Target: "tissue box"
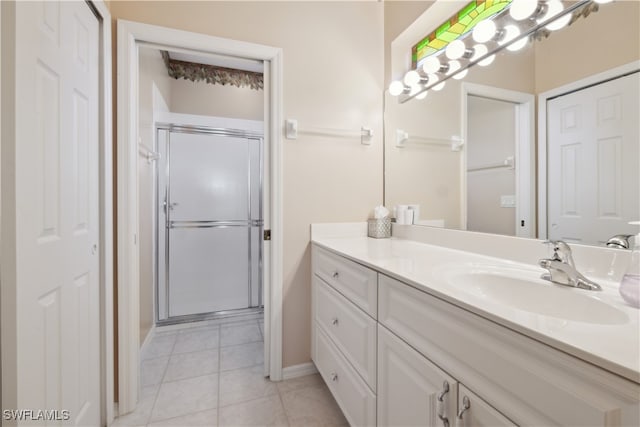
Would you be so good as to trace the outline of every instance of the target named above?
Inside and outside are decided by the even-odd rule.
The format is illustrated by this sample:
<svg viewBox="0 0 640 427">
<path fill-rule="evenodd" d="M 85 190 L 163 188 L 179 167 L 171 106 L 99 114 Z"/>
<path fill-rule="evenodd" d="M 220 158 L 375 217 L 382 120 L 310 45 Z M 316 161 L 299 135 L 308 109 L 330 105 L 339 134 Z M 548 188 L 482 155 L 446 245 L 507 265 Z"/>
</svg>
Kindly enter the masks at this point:
<svg viewBox="0 0 640 427">
<path fill-rule="evenodd" d="M 391 237 L 391 218 L 389 217 L 379 219 L 368 219 L 368 236 L 374 238 L 387 238 Z"/>
</svg>

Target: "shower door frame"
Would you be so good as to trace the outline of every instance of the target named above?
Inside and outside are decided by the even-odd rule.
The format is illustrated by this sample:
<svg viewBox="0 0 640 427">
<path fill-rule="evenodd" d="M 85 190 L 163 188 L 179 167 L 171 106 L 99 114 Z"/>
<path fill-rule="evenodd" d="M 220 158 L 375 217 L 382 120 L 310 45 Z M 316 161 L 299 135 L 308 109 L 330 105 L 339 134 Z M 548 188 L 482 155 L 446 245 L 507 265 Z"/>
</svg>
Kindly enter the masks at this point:
<svg viewBox="0 0 640 427">
<path fill-rule="evenodd" d="M 156 191 L 155 200 L 155 216 L 156 220 L 154 226 L 156 234 L 155 257 L 155 321 L 158 326 L 173 324 L 214 319 L 259 312 L 263 310 L 263 249 L 264 215 L 263 209 L 264 167 L 264 133 L 243 129 L 158 122 L 155 126 L 156 140 L 159 148 L 160 141 L 159 132 L 166 131 L 165 150 L 166 162 L 156 166 L 164 166 L 164 172 L 160 167 L 156 167 L 155 186 Z M 252 234 L 249 230 L 248 237 L 249 293 L 248 297 L 249 307 L 245 308 L 175 316 L 170 316 L 170 296 L 169 287 L 170 265 L 170 231 L 171 227 L 170 212 L 170 167 L 171 159 L 170 152 L 171 132 L 188 134 L 226 136 L 258 141 L 260 145 L 259 150 L 259 164 L 258 209 L 260 220 L 251 220 L 251 199 L 252 195 L 251 176 L 248 180 L 248 218 L 246 226 L 250 229 L 254 226 L 259 227 L 258 232 L 259 241 L 258 254 L 258 307 L 251 307 L 252 295 Z M 160 283 L 160 255 L 159 234 L 162 228 L 165 234 L 164 245 L 164 283 Z M 160 204 L 161 190 L 159 180 L 161 173 L 165 175 L 164 194 L 165 224 L 160 224 Z M 159 294 L 160 286 L 164 286 L 164 302 L 166 318 L 160 320 L 160 298 Z M 222 223 L 213 227 L 227 227 L 236 225 L 226 221 L 206 221 Z M 189 226 L 200 229 L 204 225 L 195 224 Z M 251 167 L 249 167 L 249 175 L 251 175 Z"/>
<path fill-rule="evenodd" d="M 137 404 L 139 389 L 139 289 L 138 206 L 138 178 L 137 174 L 138 140 L 138 48 L 142 45 L 166 49 L 177 49 L 260 60 L 265 62 L 264 86 L 265 94 L 264 138 L 268 150 L 265 177 L 268 182 L 268 194 L 269 208 L 265 215 L 265 222 L 271 230 L 264 266 L 265 374 L 273 381 L 281 381 L 283 376 L 282 358 L 283 348 L 283 253 L 282 178 L 283 158 L 282 154 L 283 80 L 283 48 L 240 41 L 125 20 L 117 20 L 117 31 L 117 242 L 117 364 L 118 414 L 132 412 Z"/>
</svg>

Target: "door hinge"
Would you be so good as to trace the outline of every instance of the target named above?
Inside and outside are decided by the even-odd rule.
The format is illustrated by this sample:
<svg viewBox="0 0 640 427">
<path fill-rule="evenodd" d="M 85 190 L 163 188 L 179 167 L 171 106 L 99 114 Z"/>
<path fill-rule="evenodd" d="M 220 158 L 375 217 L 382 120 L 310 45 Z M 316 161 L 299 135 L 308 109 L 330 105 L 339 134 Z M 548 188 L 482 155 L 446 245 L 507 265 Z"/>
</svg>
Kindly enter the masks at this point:
<svg viewBox="0 0 640 427">
<path fill-rule="evenodd" d="M 266 241 L 270 241 L 271 239 L 271 230 L 267 229 L 263 231 L 264 240 Z"/>
</svg>

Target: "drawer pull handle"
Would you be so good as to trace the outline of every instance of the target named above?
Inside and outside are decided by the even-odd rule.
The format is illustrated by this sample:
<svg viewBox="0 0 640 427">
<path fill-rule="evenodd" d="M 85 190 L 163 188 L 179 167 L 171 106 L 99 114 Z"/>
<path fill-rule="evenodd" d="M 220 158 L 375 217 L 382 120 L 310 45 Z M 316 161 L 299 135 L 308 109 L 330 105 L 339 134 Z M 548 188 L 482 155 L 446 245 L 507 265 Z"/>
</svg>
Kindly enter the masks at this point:
<svg viewBox="0 0 640 427">
<path fill-rule="evenodd" d="M 339 273 L 340 272 L 337 271 L 333 272 L 332 276 L 335 280 L 336 279 L 339 277 Z"/>
<path fill-rule="evenodd" d="M 339 320 L 336 316 L 336 318 L 333 318 L 331 322 L 333 324 L 331 325 L 337 326 L 339 324 Z"/>
<path fill-rule="evenodd" d="M 338 381 L 338 377 L 337 373 L 333 372 L 330 375 L 331 381 L 336 382 Z"/>
<path fill-rule="evenodd" d="M 445 414 L 447 405 L 446 404 L 446 396 L 449 391 L 449 385 L 446 379 L 443 383 L 443 387 L 441 392 L 437 396 L 437 413 L 438 417 L 442 422 L 444 427 L 449 427 L 449 422 L 448 418 Z"/>
<path fill-rule="evenodd" d="M 462 403 L 462 407 L 459 411 L 457 415 L 458 419 L 462 420 L 464 412 L 465 413 L 469 408 L 470 410 L 470 401 L 468 397 L 464 395 Z"/>
</svg>

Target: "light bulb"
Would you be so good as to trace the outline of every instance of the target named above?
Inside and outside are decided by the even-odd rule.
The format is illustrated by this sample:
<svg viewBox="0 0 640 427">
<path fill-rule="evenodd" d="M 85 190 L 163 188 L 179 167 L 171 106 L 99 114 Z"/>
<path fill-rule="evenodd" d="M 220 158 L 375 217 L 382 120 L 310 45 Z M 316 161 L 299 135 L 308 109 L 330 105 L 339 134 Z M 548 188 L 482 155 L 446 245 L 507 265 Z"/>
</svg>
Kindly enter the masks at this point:
<svg viewBox="0 0 640 427">
<path fill-rule="evenodd" d="M 449 62 L 449 67 L 447 73 L 447 75 L 450 75 L 454 73 L 461 68 L 461 66 L 460 62 L 456 60 L 453 60 Z"/>
<path fill-rule="evenodd" d="M 466 50 L 465 43 L 460 40 L 455 40 L 448 44 L 445 52 L 448 59 L 455 60 L 461 58 L 464 54 Z"/>
<path fill-rule="evenodd" d="M 570 13 L 569 13 L 557 18 L 552 22 L 546 26 L 547 29 L 551 31 L 555 31 L 560 29 L 563 28 L 568 25 L 571 20 L 572 17 Z"/>
<path fill-rule="evenodd" d="M 441 82 L 432 88 L 434 91 L 438 91 L 442 90 L 445 86 L 446 81 L 443 81 Z"/>
<path fill-rule="evenodd" d="M 421 100 L 426 98 L 428 93 L 429 92 L 425 90 L 415 96 L 416 99 Z"/>
<path fill-rule="evenodd" d="M 439 80 L 438 76 L 434 74 L 429 74 L 428 77 L 428 84 L 431 85 L 438 82 Z"/>
<path fill-rule="evenodd" d="M 527 19 L 535 12 L 538 7 L 538 0 L 513 0 L 510 7 L 510 14 L 513 19 L 518 21 Z"/>
<path fill-rule="evenodd" d="M 474 55 L 470 58 L 471 63 L 476 61 L 481 57 L 488 53 L 488 50 L 486 46 L 482 44 L 477 44 L 473 46 L 474 51 Z"/>
<path fill-rule="evenodd" d="M 528 42 L 528 37 L 524 37 L 511 44 L 507 47 L 507 50 L 514 52 L 520 50 L 526 46 Z"/>
<path fill-rule="evenodd" d="M 517 26 L 513 25 L 508 25 L 504 27 L 504 34 L 503 36 L 498 43 L 501 46 L 508 43 L 520 35 L 520 30 Z"/>
<path fill-rule="evenodd" d="M 404 84 L 400 81 L 395 80 L 397 81 L 390 82 L 392 83 L 389 86 L 389 92 L 391 96 L 398 96 L 404 92 Z"/>
<path fill-rule="evenodd" d="M 440 60 L 435 56 L 428 56 L 424 61 L 422 65 L 423 71 L 426 74 L 431 74 L 435 73 L 440 69 L 441 65 Z"/>
<path fill-rule="evenodd" d="M 564 8 L 560 0 L 550 0 L 546 3 L 547 7 L 547 12 L 540 18 L 537 21 L 538 24 L 552 20 L 557 15 L 561 13 L 564 9 Z M 563 16 L 546 25 L 546 28 L 551 31 L 559 30 L 568 24 L 571 19 L 571 14 L 567 14 Z"/>
<path fill-rule="evenodd" d="M 481 44 L 474 45 L 474 52 L 475 52 L 473 56 L 470 60 L 473 62 L 477 61 L 480 58 L 488 53 L 488 50 L 486 46 Z M 495 59 L 495 55 L 492 55 L 478 62 L 478 65 L 483 66 L 487 66 L 491 64 Z"/>
<path fill-rule="evenodd" d="M 403 80 L 405 85 L 412 87 L 418 85 L 420 81 L 420 76 L 416 70 L 409 70 L 405 75 Z"/>
<path fill-rule="evenodd" d="M 459 80 L 465 78 L 469 70 L 468 68 L 462 71 L 457 73 L 458 74 L 453 75 L 453 79 Z"/>
<path fill-rule="evenodd" d="M 474 41 L 481 43 L 487 42 L 493 38 L 497 30 L 496 25 L 492 20 L 484 20 L 477 24 L 474 28 L 472 34 Z"/>
</svg>

